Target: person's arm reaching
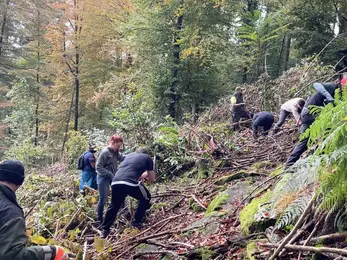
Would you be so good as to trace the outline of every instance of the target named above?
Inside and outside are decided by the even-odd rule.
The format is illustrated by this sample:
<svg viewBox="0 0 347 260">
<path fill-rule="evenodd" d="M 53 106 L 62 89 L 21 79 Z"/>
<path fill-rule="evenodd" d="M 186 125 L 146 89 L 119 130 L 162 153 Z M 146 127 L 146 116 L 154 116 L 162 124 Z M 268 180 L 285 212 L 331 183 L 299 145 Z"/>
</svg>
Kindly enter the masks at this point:
<svg viewBox="0 0 347 260">
<path fill-rule="evenodd" d="M 258 137 L 258 124 L 259 126 L 258 119 L 257 121 L 259 115 L 257 114 L 256 113 L 253 117 L 253 122 L 252 127 L 253 133 L 253 137 L 256 138 Z"/>
<path fill-rule="evenodd" d="M 317 83 L 317 82 L 313 84 L 313 86 L 317 92 L 318 92 L 324 96 L 326 97 L 324 98 L 326 98 L 328 102 L 330 102 L 334 101 L 334 99 L 330 93 L 329 93 L 325 87 L 325 86 L 330 87 L 330 86 L 333 87 L 333 85 L 336 85 L 332 83 L 324 83 L 324 85 L 321 83 Z"/>
<path fill-rule="evenodd" d="M 294 105 L 293 105 L 291 109 L 294 117 L 296 121 L 296 125 L 298 125 L 300 120 L 300 114 L 297 107 Z"/>
<path fill-rule="evenodd" d="M 232 108 L 233 107 L 238 107 L 246 105 L 244 104 L 246 103 L 238 103 L 237 105 L 237 101 L 235 96 L 234 95 L 231 99 Z"/>
<path fill-rule="evenodd" d="M 0 239 L 1 243 L 0 252 L 0 259 L 5 260 L 43 260 L 47 259 L 60 260 L 69 260 L 67 253 L 61 248 L 56 246 L 38 246 L 26 247 L 27 235 L 26 237 L 24 219 L 21 217 L 17 217 L 7 222 L 0 230 Z"/>
</svg>

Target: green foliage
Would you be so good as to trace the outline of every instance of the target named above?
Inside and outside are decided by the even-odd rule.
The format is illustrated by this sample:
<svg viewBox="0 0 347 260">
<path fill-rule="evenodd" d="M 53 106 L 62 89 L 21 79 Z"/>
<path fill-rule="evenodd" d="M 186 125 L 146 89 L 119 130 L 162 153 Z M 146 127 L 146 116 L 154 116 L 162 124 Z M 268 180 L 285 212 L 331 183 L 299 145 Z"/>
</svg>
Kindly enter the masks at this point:
<svg viewBox="0 0 347 260">
<path fill-rule="evenodd" d="M 23 143 L 18 143 L 14 144 L 7 150 L 5 152 L 2 159 L 7 160 L 11 159 L 15 159 L 21 161 L 26 167 L 28 169 L 42 165 L 47 165 L 52 162 L 52 159 L 49 152 L 47 148 L 40 146 L 36 146 L 31 142 L 32 141 L 27 139 L 22 142 Z"/>
<path fill-rule="evenodd" d="M 208 260 L 212 258 L 215 254 L 216 253 L 209 248 L 207 247 L 202 247 L 198 249 L 198 251 L 200 255 L 202 260 Z"/>
<path fill-rule="evenodd" d="M 216 213 L 216 210 L 220 209 L 223 204 L 227 201 L 230 196 L 230 195 L 224 192 L 220 192 L 209 204 L 205 214 L 207 216 L 211 216 L 211 215 Z"/>
<path fill-rule="evenodd" d="M 256 260 L 256 259 L 253 255 L 257 249 L 257 246 L 255 241 L 252 241 L 248 243 L 246 248 L 247 256 L 249 260 Z"/>
<path fill-rule="evenodd" d="M 139 145 L 150 144 L 153 140 L 152 132 L 154 129 L 155 123 L 151 107 L 151 105 L 148 101 L 149 93 L 146 93 L 145 89 L 140 88 L 132 84 L 129 87 L 132 91 L 122 96 L 120 101 L 121 106 L 114 110 L 112 114 L 113 119 L 108 122 L 115 130 L 125 138 L 126 144 L 132 147 Z"/>
<path fill-rule="evenodd" d="M 279 219 L 277 221 L 275 227 L 277 229 L 281 229 L 286 227 L 295 222 L 301 215 L 307 206 L 311 198 L 311 195 L 303 194 L 304 195 L 298 197 L 281 215 Z"/>
<path fill-rule="evenodd" d="M 88 146 L 87 137 L 80 132 L 76 131 L 70 131 L 68 135 L 69 135 L 69 139 L 66 143 L 66 153 L 68 161 L 69 166 L 73 169 L 76 169 L 77 161 L 78 157 L 83 153 L 88 150 Z"/>
</svg>

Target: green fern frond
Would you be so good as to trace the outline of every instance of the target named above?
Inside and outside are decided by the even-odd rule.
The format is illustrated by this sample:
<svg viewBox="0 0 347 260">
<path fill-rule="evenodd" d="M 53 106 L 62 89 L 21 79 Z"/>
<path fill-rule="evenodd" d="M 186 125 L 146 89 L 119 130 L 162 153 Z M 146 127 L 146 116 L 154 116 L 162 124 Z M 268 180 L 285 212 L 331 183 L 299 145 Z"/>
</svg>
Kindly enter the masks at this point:
<svg viewBox="0 0 347 260">
<path fill-rule="evenodd" d="M 294 223 L 298 218 L 304 211 L 313 196 L 310 194 L 302 194 L 304 195 L 298 197 L 283 213 L 280 218 L 276 221 L 275 229 L 281 229 Z"/>
</svg>

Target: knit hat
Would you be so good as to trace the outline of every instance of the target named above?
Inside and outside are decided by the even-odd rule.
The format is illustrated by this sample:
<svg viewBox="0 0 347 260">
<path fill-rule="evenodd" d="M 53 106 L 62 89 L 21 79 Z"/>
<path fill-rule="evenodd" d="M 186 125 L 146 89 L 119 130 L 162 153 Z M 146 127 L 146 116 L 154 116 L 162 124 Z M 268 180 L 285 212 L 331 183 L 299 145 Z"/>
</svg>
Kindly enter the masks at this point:
<svg viewBox="0 0 347 260">
<path fill-rule="evenodd" d="M 22 185 L 23 182 L 25 177 L 24 172 L 24 167 L 22 163 L 20 161 L 16 160 L 9 160 L 1 163 L 0 164 L 0 181 L 5 181 L 18 185 Z"/>
</svg>

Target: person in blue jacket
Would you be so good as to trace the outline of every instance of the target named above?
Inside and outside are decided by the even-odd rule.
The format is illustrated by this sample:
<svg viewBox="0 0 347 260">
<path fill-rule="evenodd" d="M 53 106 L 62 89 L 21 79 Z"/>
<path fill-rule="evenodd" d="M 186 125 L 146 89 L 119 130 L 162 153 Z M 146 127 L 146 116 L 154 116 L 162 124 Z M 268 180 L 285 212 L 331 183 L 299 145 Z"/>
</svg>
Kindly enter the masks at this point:
<svg viewBox="0 0 347 260">
<path fill-rule="evenodd" d="M 98 189 L 96 178 L 97 180 L 97 175 L 95 167 L 96 159 L 94 154 L 95 154 L 97 150 L 96 150 L 94 146 L 90 146 L 88 151 L 84 153 L 83 160 L 84 160 L 80 184 L 80 191 L 83 195 L 85 192 L 85 186 L 91 187 L 92 188 L 96 190 Z"/>
</svg>

